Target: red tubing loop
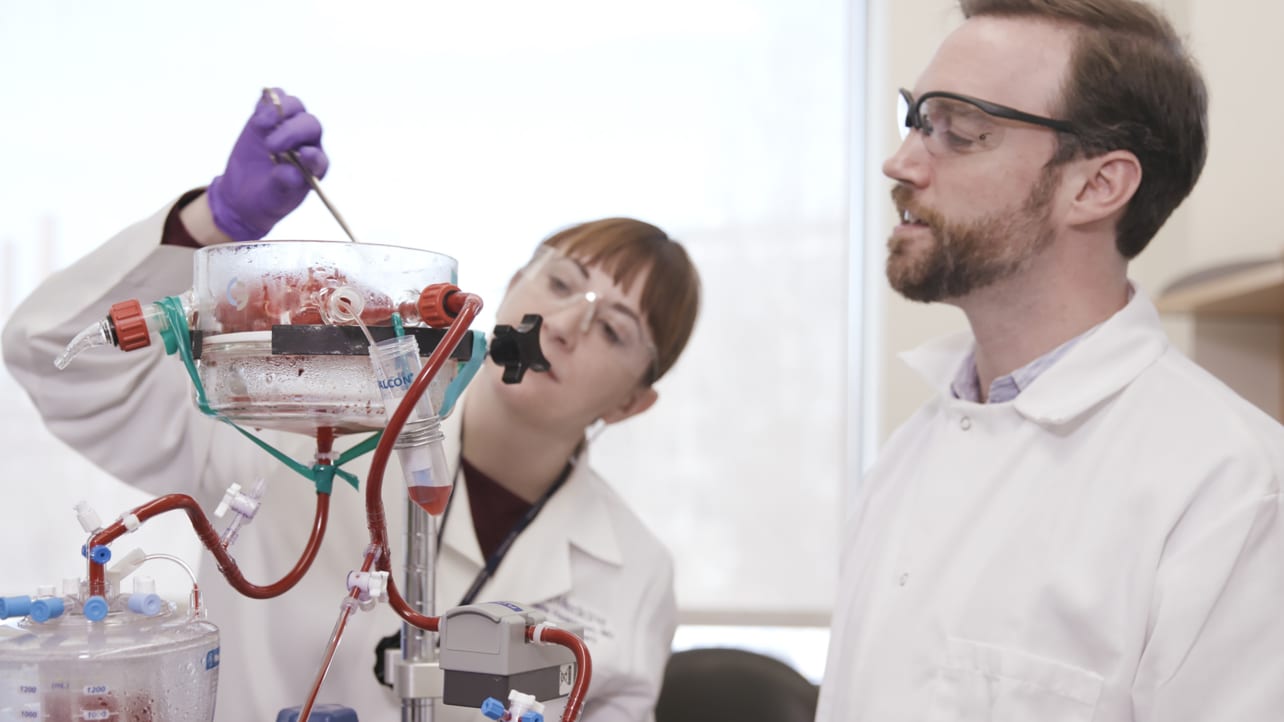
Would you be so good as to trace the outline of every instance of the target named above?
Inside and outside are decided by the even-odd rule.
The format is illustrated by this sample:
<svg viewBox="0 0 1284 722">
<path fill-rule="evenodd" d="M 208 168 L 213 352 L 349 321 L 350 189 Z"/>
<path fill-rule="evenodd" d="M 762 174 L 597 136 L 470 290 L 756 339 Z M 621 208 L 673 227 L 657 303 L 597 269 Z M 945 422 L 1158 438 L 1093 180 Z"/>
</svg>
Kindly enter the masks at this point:
<svg viewBox="0 0 1284 722">
<path fill-rule="evenodd" d="M 129 512 L 143 523 L 165 512 L 181 510 L 186 513 L 200 541 L 216 558 L 219 569 L 236 590 L 251 598 L 266 599 L 278 596 L 293 587 L 304 575 L 315 559 L 320 548 L 328 520 L 329 495 L 318 491 L 316 512 L 312 533 L 301 556 L 293 568 L 281 580 L 266 586 L 255 585 L 244 578 L 235 561 L 223 546 L 217 532 L 195 499 L 185 494 L 169 494 L 143 504 Z M 108 545 L 129 531 L 122 518 L 95 533 L 90 539 L 89 548 Z M 104 566 L 91 560 L 89 564 L 89 586 L 91 595 L 103 596 L 106 592 Z"/>
</svg>

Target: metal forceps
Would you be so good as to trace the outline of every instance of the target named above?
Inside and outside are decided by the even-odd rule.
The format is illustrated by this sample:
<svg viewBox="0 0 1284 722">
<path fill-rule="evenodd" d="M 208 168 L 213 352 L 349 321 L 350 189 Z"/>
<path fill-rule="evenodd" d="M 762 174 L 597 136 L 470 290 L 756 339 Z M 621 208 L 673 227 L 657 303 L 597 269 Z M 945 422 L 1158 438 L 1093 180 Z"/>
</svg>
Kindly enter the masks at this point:
<svg viewBox="0 0 1284 722">
<path fill-rule="evenodd" d="M 338 223 L 351 242 L 358 242 L 355 236 L 338 211 L 323 192 L 317 178 L 303 165 L 296 151 L 291 150 L 281 154 L 293 165 L 299 169 L 317 195 Z M 277 110 L 280 117 L 284 117 L 284 110 L 279 96 L 273 88 L 264 88 L 263 95 L 266 99 L 270 100 Z"/>
</svg>

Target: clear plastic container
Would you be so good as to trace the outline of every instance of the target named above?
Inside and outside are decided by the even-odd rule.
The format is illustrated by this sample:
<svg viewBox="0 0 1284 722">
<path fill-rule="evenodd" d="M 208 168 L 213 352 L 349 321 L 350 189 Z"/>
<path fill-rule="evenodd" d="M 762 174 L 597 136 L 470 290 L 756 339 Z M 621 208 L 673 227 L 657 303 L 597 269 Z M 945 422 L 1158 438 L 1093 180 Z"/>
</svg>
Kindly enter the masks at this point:
<svg viewBox="0 0 1284 722">
<path fill-rule="evenodd" d="M 0 720 L 59 722 L 102 720 L 113 722 L 207 722 L 213 719 L 218 676 L 219 640 L 217 628 L 209 622 L 187 618 L 166 603 L 157 615 L 147 616 L 122 609 L 120 599 L 115 610 L 102 621 L 90 622 L 77 610 L 42 624 L 25 617 L 15 623 L 0 624 Z"/>
<path fill-rule="evenodd" d="M 217 245 L 198 250 L 195 255 L 193 289 L 199 372 L 211 408 L 243 425 L 309 433 L 326 426 L 340 433 L 381 429 L 386 421 L 385 411 L 370 363 L 362 324 L 378 339 L 393 336 L 392 313 L 398 311 L 410 331 L 418 320 L 415 303 L 425 286 L 456 281 L 457 263 L 452 257 L 424 250 L 382 245 L 319 241 L 279 241 Z M 454 363 L 445 365 L 428 390 L 438 408 L 455 373 Z"/>
</svg>

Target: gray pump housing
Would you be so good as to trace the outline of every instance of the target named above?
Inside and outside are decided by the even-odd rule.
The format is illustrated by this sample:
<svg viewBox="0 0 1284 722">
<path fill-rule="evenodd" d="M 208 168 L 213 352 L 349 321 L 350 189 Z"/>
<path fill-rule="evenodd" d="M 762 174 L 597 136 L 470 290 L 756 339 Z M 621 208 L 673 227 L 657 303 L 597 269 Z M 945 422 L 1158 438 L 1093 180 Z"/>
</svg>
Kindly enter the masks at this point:
<svg viewBox="0 0 1284 722">
<path fill-rule="evenodd" d="M 505 702 L 511 689 L 532 695 L 541 702 L 567 696 L 578 674 L 572 650 L 560 645 L 526 641 L 526 627 L 546 622 L 546 616 L 542 611 L 507 602 L 488 602 L 452 608 L 443 615 L 440 622 L 440 665 L 444 672 L 443 703 L 478 708 L 489 696 Z M 557 625 L 577 635 L 583 630 Z"/>
</svg>

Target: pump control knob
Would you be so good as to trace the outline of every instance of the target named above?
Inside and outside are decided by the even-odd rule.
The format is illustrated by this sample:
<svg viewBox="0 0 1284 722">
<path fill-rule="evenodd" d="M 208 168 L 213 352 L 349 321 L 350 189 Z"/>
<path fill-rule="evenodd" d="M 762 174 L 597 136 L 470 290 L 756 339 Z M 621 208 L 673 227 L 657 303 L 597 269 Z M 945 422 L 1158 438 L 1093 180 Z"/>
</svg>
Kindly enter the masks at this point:
<svg viewBox="0 0 1284 722">
<path fill-rule="evenodd" d="M 493 360 L 504 367 L 503 382 L 510 384 L 520 383 L 526 371 L 547 372 L 550 368 L 550 364 L 544 356 L 540 347 L 540 334 L 543 318 L 537 314 L 526 314 L 519 325 L 515 327 L 504 324 L 496 325 L 490 348 L 490 355 Z"/>
<path fill-rule="evenodd" d="M 119 302 L 111 306 L 108 317 L 115 336 L 117 346 L 123 351 L 130 351 L 150 345 L 150 335 L 145 321 L 140 303 L 135 299 Z"/>
</svg>

